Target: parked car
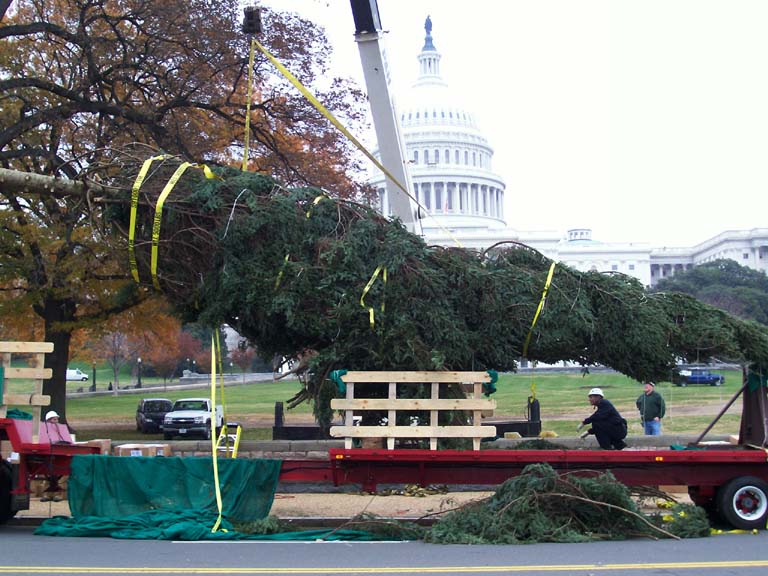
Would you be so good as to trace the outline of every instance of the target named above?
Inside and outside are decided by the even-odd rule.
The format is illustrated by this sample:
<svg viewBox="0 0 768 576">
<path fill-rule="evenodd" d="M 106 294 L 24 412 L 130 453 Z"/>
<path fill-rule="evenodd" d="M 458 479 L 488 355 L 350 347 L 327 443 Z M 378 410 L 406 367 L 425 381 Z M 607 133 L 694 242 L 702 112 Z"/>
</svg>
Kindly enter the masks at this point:
<svg viewBox="0 0 768 576">
<path fill-rule="evenodd" d="M 171 411 L 166 414 L 163 423 L 163 429 L 164 439 L 171 440 L 176 435 L 183 437 L 194 435 L 200 435 L 206 439 L 210 439 L 212 435 L 211 426 L 211 417 L 213 412 L 215 420 L 215 432 L 217 436 L 223 424 L 223 405 L 217 405 L 212 412 L 211 402 L 208 398 L 182 398 L 175 402 Z"/>
<path fill-rule="evenodd" d="M 136 412 L 136 430 L 144 433 L 157 432 L 162 430 L 164 417 L 172 408 L 172 401 L 164 398 L 147 398 L 140 400 Z"/>
<path fill-rule="evenodd" d="M 66 374 L 66 381 L 88 381 L 88 375 L 79 369 L 67 369 Z"/>
<path fill-rule="evenodd" d="M 689 385 L 701 384 L 715 386 L 719 386 L 725 382 L 725 376 L 711 372 L 707 369 L 697 368 L 693 368 L 689 370 L 681 370 L 678 377 L 674 380 L 676 385 L 682 387 Z"/>
</svg>

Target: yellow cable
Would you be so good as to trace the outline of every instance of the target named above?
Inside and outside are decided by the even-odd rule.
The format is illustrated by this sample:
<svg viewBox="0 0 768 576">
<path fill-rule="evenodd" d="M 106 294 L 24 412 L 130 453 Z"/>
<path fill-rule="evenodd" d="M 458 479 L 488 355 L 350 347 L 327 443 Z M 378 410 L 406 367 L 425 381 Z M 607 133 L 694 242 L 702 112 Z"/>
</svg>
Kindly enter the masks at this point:
<svg viewBox="0 0 768 576">
<path fill-rule="evenodd" d="M 386 168 L 334 117 L 312 93 L 257 40 L 253 39 L 257 47 L 285 78 L 289 80 L 316 109 L 322 114 L 380 170 L 425 213 L 434 218 L 432 214 L 407 190 L 403 184 L 396 179 L 390 171 Z M 437 225 L 461 248 L 461 243 L 448 229 L 444 227 L 436 220 Z"/>
<path fill-rule="evenodd" d="M 222 503 L 221 492 L 218 469 L 217 440 L 217 436 L 215 432 L 216 426 L 216 342 L 212 333 L 211 340 L 211 436 L 212 463 L 214 476 L 214 483 L 218 513 L 218 517 L 210 532 L 214 533 L 219 529 L 222 519 Z"/>
<path fill-rule="evenodd" d="M 241 171 L 247 171 L 247 164 L 249 152 L 250 126 L 250 114 L 252 95 L 252 71 L 254 66 L 255 46 L 256 38 L 252 38 L 250 49 L 248 71 L 248 78 L 246 110 L 244 136 L 244 149 L 242 165 Z"/>
</svg>

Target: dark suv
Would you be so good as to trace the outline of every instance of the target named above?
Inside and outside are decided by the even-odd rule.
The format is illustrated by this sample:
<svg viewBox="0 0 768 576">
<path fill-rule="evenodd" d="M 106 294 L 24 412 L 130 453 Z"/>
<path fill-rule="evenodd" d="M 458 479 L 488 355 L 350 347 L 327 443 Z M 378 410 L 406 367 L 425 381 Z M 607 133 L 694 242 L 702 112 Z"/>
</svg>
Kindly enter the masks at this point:
<svg viewBox="0 0 768 576">
<path fill-rule="evenodd" d="M 146 398 L 139 401 L 136 413 L 136 430 L 145 433 L 161 431 L 164 418 L 166 413 L 172 410 L 172 401 L 164 398 Z"/>
</svg>

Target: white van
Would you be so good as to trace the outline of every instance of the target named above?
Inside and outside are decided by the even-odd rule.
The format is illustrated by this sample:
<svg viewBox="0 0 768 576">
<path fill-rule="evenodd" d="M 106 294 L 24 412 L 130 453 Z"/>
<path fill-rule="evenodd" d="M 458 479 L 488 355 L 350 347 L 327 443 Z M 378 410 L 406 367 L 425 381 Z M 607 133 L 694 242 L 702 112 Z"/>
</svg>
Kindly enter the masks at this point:
<svg viewBox="0 0 768 576">
<path fill-rule="evenodd" d="M 67 369 L 66 374 L 66 381 L 88 381 L 88 375 L 79 369 Z"/>
</svg>

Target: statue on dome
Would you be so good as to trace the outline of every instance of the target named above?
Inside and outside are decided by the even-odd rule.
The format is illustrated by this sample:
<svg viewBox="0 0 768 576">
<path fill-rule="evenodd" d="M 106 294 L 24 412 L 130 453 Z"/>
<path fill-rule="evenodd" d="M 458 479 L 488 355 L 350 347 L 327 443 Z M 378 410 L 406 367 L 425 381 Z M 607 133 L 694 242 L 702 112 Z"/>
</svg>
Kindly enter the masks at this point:
<svg viewBox="0 0 768 576">
<path fill-rule="evenodd" d="M 428 15 L 425 21 L 425 25 L 424 25 L 427 35 L 431 35 L 432 28 L 432 24 L 431 17 Z"/>
</svg>

